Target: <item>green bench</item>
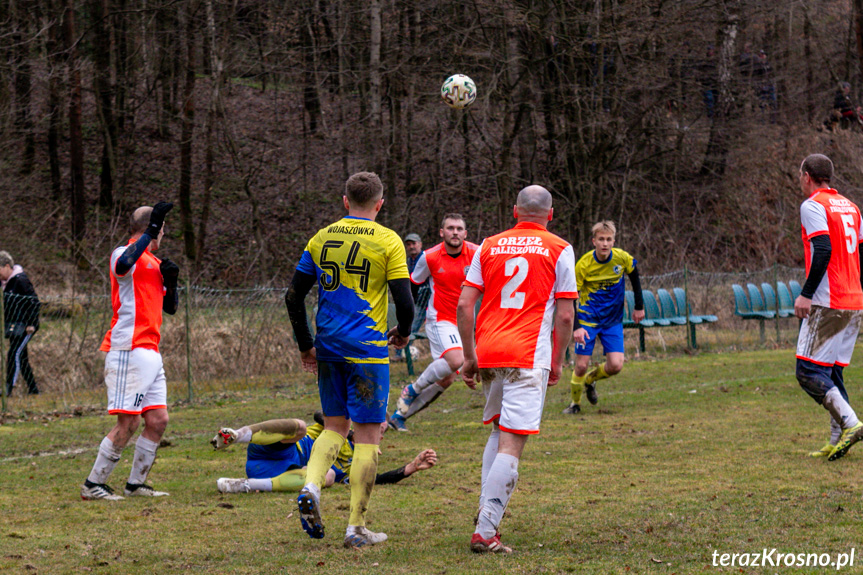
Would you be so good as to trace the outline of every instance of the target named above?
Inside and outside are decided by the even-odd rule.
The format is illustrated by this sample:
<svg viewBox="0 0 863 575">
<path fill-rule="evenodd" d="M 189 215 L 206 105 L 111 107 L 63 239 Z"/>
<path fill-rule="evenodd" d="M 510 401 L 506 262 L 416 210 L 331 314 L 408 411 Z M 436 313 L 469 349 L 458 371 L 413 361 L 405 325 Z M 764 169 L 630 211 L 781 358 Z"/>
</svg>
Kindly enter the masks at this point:
<svg viewBox="0 0 863 575">
<path fill-rule="evenodd" d="M 733 284 L 732 288 L 735 300 L 735 315 L 745 320 L 751 319 L 759 321 L 759 327 L 760 339 L 763 344 L 766 340 L 765 331 L 765 320 L 770 319 L 795 317 L 794 310 L 794 299 L 800 294 L 801 288 L 798 282 L 790 280 L 787 287 L 784 282 L 777 282 L 775 291 L 773 284 L 765 282 L 761 283 L 761 291 L 754 283 L 748 283 L 746 289 L 737 284 Z"/>
<path fill-rule="evenodd" d="M 691 305 L 687 306 L 685 289 L 680 288 L 673 288 L 674 297 L 665 289 L 658 289 L 656 295 L 650 290 L 642 290 L 644 305 L 645 317 L 640 323 L 636 323 L 631 319 L 635 304 L 634 293 L 628 289 L 625 293 L 625 301 L 623 325 L 624 329 L 639 329 L 639 348 L 641 352 L 645 352 L 645 343 L 644 332 L 645 328 L 660 327 L 683 326 L 690 324 L 688 338 L 693 348 L 697 348 L 697 342 L 694 325 L 715 322 L 719 319 L 714 315 L 698 315 L 692 314 Z"/>
</svg>

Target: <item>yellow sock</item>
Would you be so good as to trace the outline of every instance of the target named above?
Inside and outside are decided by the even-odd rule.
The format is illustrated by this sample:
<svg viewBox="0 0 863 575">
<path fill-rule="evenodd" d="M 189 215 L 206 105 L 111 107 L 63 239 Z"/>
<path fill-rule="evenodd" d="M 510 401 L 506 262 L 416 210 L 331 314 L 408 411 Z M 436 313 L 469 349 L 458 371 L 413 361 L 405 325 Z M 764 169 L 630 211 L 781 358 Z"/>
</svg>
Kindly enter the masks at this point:
<svg viewBox="0 0 863 575">
<path fill-rule="evenodd" d="M 306 469 L 292 469 L 276 477 L 272 478 L 272 490 L 276 492 L 298 492 L 304 487 L 306 480 Z"/>
<path fill-rule="evenodd" d="M 572 403 L 579 405 L 584 387 L 584 382 L 586 375 L 577 376 L 574 370 L 571 380 L 571 399 Z"/>
<path fill-rule="evenodd" d="M 355 444 L 353 460 L 351 465 L 350 474 L 351 499 L 349 525 L 354 526 L 365 526 L 365 516 L 375 481 L 378 459 L 378 446 L 373 444 Z"/>
<path fill-rule="evenodd" d="M 345 438 L 336 432 L 331 430 L 324 430 L 318 438 L 314 442 L 308 463 L 306 473 L 306 483 L 311 483 L 321 488 L 325 485 L 325 480 L 326 474 L 335 461 L 344 442 Z"/>
<path fill-rule="evenodd" d="M 304 422 L 296 419 L 280 419 L 276 420 L 271 420 L 251 425 L 249 427 L 252 432 L 252 436 L 251 443 L 259 445 L 269 445 L 280 441 L 294 439 L 298 440 L 303 437 L 299 434 L 302 425 L 304 428 Z"/>
<path fill-rule="evenodd" d="M 594 379 L 596 381 L 607 378 L 612 377 L 606 372 L 605 365 L 604 363 L 599 365 L 599 367 L 596 375 Z"/>
</svg>

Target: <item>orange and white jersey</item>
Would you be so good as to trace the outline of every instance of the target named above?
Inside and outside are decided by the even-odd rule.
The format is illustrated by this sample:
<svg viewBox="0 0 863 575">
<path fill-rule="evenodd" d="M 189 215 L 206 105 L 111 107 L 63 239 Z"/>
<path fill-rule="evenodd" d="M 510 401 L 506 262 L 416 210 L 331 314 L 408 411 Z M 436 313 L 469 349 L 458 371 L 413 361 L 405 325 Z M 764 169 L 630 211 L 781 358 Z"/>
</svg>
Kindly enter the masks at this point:
<svg viewBox="0 0 863 575">
<path fill-rule="evenodd" d="M 801 204 L 802 237 L 804 245 L 806 272 L 808 277 L 811 263 L 811 251 L 810 240 L 816 236 L 828 234 L 831 244 L 831 255 L 828 267 L 812 298 L 812 304 L 837 309 L 857 310 L 863 308 L 863 292 L 860 281 L 859 245 L 863 238 L 863 230 L 860 211 L 855 204 L 832 189 L 818 189 Z"/>
<path fill-rule="evenodd" d="M 439 244 L 423 252 L 417 262 L 411 277 L 411 281 L 418 285 L 431 278 L 430 285 L 432 294 L 428 303 L 426 317 L 427 322 L 446 321 L 456 325 L 456 310 L 462 286 L 475 253 L 480 247 L 470 242 L 463 242 L 461 251 L 459 255 L 453 256 L 447 253 L 444 242 Z"/>
<path fill-rule="evenodd" d="M 464 284 L 482 290 L 483 298 L 477 320 L 476 331 L 478 366 L 482 368 L 510 367 L 550 369 L 552 345 L 553 317 L 556 299 L 578 299 L 574 270 L 575 262 L 572 245 L 538 224 L 521 222 L 513 228 L 486 239 L 476 253 Z"/>
<path fill-rule="evenodd" d="M 123 276 L 117 276 L 115 272 L 117 261 L 132 241 L 128 245 L 116 248 L 111 255 L 110 264 L 111 291 L 113 314 L 111 325 L 100 347 L 102 351 L 122 351 L 142 348 L 158 351 L 162 318 L 162 309 L 165 290 L 160 267 L 161 261 L 148 250 L 143 253 L 133 267 Z"/>
</svg>

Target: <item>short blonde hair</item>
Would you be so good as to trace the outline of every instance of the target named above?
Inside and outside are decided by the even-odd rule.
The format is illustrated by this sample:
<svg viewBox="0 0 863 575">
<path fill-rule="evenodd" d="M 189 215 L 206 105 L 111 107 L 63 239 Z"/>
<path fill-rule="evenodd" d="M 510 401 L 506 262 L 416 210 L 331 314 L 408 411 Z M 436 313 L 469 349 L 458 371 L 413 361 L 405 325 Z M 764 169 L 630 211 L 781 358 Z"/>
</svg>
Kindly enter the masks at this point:
<svg viewBox="0 0 863 575">
<path fill-rule="evenodd" d="M 616 236 L 616 227 L 613 221 L 609 220 L 597 222 L 592 228 L 592 236 L 594 237 L 600 232 L 605 232 L 610 233 L 614 236 Z"/>
<path fill-rule="evenodd" d="M 7 265 L 14 267 L 14 261 L 12 257 L 8 252 L 4 251 L 0 251 L 0 267 L 4 267 Z"/>
</svg>

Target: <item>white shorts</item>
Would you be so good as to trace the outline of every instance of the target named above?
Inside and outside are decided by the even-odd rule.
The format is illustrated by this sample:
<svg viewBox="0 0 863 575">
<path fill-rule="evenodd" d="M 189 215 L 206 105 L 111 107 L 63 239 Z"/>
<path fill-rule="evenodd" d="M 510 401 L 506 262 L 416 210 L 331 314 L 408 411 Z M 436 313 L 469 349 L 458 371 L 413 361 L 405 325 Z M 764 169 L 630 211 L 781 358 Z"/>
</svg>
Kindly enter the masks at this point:
<svg viewBox="0 0 863 575">
<path fill-rule="evenodd" d="M 435 322 L 427 322 L 425 328 L 426 334 L 430 344 L 430 351 L 433 359 L 439 359 L 452 349 L 462 349 L 462 342 L 456 325 L 447 321 L 437 321 Z"/>
<path fill-rule="evenodd" d="M 108 412 L 112 414 L 139 414 L 150 409 L 166 408 L 167 390 L 165 374 L 161 355 L 157 351 L 141 348 L 137 348 L 130 351 L 109 351 L 105 358 L 105 370 L 104 374 L 108 398 Z"/>
<path fill-rule="evenodd" d="M 544 404 L 550 370 L 542 368 L 482 368 L 480 372 L 486 403 L 483 414 L 483 423 L 488 424 L 497 419 L 501 430 L 517 434 L 525 435 L 538 433 Z"/>
<path fill-rule="evenodd" d="M 809 316 L 803 320 L 798 338 L 796 357 L 822 366 L 847 366 L 850 362 L 863 315 L 863 310 L 838 310 L 821 306 L 813 305 Z"/>
</svg>

